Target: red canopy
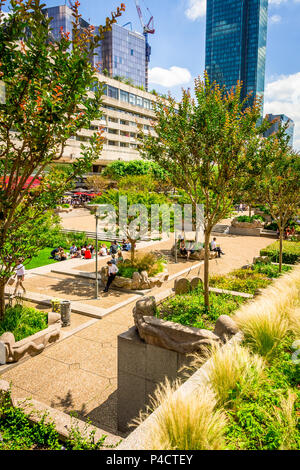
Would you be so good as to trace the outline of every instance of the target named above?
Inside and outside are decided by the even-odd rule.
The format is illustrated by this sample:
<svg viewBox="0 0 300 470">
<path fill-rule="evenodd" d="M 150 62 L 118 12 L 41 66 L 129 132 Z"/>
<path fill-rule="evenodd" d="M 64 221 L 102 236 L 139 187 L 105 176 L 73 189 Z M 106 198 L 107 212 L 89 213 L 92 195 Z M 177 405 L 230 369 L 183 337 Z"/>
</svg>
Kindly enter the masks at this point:
<svg viewBox="0 0 300 470">
<path fill-rule="evenodd" d="M 40 178 L 36 178 L 32 176 L 26 180 L 26 181 L 23 187 L 23 189 L 27 189 L 29 185 L 32 188 L 36 187 L 40 185 Z M 7 185 L 9 181 L 9 177 L 5 179 L 4 183 L 5 187 Z M 3 179 L 3 178 L 0 178 L 1 183 L 2 185 Z M 20 179 L 20 177 L 18 180 L 19 183 Z"/>
</svg>

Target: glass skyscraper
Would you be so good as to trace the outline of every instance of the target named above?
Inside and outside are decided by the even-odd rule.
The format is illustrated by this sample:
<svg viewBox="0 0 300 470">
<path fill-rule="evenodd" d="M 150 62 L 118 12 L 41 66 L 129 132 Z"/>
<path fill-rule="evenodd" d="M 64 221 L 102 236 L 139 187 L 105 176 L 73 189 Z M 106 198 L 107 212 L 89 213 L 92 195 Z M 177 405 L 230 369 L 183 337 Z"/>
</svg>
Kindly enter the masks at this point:
<svg viewBox="0 0 300 470">
<path fill-rule="evenodd" d="M 293 143 L 294 131 L 295 126 L 294 121 L 287 116 L 283 114 L 278 115 L 268 114 L 266 116 L 269 122 L 275 121 L 269 129 L 264 133 L 264 137 L 267 137 L 275 133 L 279 130 L 279 126 L 282 125 L 282 126 L 287 124 L 287 128 L 285 132 L 285 133 L 289 138 L 289 143 L 291 147 L 293 147 Z"/>
<path fill-rule="evenodd" d="M 117 76 L 131 80 L 134 85 L 145 87 L 146 83 L 145 69 L 146 51 L 146 46 L 145 37 L 141 34 L 129 30 L 116 24 L 113 24 L 111 31 L 106 32 L 102 44 L 102 69 L 108 71 L 110 76 L 113 77 Z"/>
<path fill-rule="evenodd" d="M 141 34 L 134 32 L 113 23 L 111 31 L 104 33 L 104 37 L 91 60 L 92 63 L 101 73 L 106 69 L 111 77 L 117 77 L 129 79 L 135 85 L 145 87 L 146 83 L 145 63 L 146 51 L 146 46 L 145 37 Z M 51 25 L 52 34 L 55 39 L 60 39 L 61 29 L 65 32 L 72 33 L 72 11 L 67 5 L 62 6 L 52 7 L 44 10 L 45 14 L 47 13 L 49 18 L 52 18 Z M 80 25 L 83 29 L 88 27 L 91 24 L 80 18 Z"/>
<path fill-rule="evenodd" d="M 206 47 L 206 70 L 211 81 L 215 81 L 222 86 L 225 85 L 228 90 L 237 85 L 237 81 L 243 81 L 242 99 L 252 92 L 251 103 L 256 96 L 260 97 L 264 94 L 266 47 L 268 12 L 268 0 L 207 0 Z"/>
</svg>

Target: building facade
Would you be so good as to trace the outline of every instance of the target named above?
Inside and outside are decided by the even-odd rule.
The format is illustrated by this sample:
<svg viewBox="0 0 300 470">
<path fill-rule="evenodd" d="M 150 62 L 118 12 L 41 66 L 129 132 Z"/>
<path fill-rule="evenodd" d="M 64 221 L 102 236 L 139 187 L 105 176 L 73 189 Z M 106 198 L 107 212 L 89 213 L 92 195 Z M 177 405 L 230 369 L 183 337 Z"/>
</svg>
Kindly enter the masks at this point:
<svg viewBox="0 0 300 470">
<path fill-rule="evenodd" d="M 272 126 L 264 133 L 264 137 L 267 137 L 271 135 L 276 133 L 278 131 L 280 126 L 287 125 L 287 129 L 286 129 L 285 133 L 289 139 L 289 144 L 293 147 L 294 130 L 295 126 L 294 121 L 287 116 L 283 114 L 278 115 L 269 114 L 265 115 L 269 122 L 273 122 Z"/>
<path fill-rule="evenodd" d="M 111 77 L 117 76 L 131 81 L 133 85 L 145 88 L 146 84 L 145 62 L 146 58 L 146 46 L 145 37 L 141 34 L 129 30 L 113 23 L 111 31 L 104 33 L 104 38 L 91 59 L 92 64 L 102 73 L 105 69 Z M 45 8 L 44 12 L 52 19 L 51 23 L 51 27 L 53 38 L 59 41 L 62 27 L 64 32 L 72 34 L 72 11 L 67 5 Z M 83 29 L 89 27 L 91 24 L 80 17 L 80 25 Z M 98 27 L 95 27 L 96 32 Z"/>
<path fill-rule="evenodd" d="M 104 34 L 104 39 L 102 42 L 102 71 L 106 69 L 111 77 L 117 76 L 132 81 L 133 84 L 144 88 L 146 87 L 145 65 L 146 55 L 146 46 L 145 37 L 141 34 L 129 30 L 116 24 L 112 25 L 112 29 Z"/>
<path fill-rule="evenodd" d="M 155 118 L 154 108 L 157 97 L 152 94 L 100 74 L 98 74 L 99 82 L 104 83 L 104 92 L 102 109 L 103 115 L 101 120 L 92 122 L 90 129 L 82 129 L 75 138 L 69 140 L 66 147 L 61 163 L 71 163 L 80 156 L 80 146 L 82 142 L 89 142 L 91 136 L 101 125 L 104 129 L 104 136 L 105 140 L 103 150 L 100 159 L 94 163 L 93 172 L 101 172 L 102 168 L 106 166 L 113 161 L 119 160 L 126 161 L 141 159 L 138 149 L 137 136 L 139 125 L 144 132 L 154 133 L 153 128 L 153 121 Z"/>
<path fill-rule="evenodd" d="M 263 97 L 264 91 L 268 10 L 268 0 L 207 0 L 206 45 L 206 70 L 211 81 L 215 81 L 228 90 L 235 86 L 239 80 L 243 82 L 242 99 L 250 93 L 252 94 L 250 101 L 251 104 L 255 97 Z"/>
</svg>

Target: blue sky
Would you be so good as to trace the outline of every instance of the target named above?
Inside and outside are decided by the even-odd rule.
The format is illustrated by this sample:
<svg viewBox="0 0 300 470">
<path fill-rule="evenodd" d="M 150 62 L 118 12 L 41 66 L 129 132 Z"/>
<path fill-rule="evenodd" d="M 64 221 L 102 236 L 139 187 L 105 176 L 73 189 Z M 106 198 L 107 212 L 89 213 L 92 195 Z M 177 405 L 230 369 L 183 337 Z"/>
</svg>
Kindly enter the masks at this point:
<svg viewBox="0 0 300 470">
<path fill-rule="evenodd" d="M 150 68 L 150 86 L 162 92 L 170 91 L 176 98 L 180 97 L 182 87 L 192 87 L 194 78 L 204 72 L 205 58 L 205 20 L 206 0 L 144 0 L 140 0 L 141 6 L 147 5 L 154 17 L 156 30 L 156 34 L 150 37 L 152 52 Z M 300 0 L 269 0 L 269 18 L 267 48 L 266 77 L 265 112 L 271 112 L 275 114 L 284 113 L 295 120 L 295 147 L 300 150 L 300 56 L 299 52 L 300 36 Z M 94 25 L 101 24 L 105 21 L 105 17 L 123 1 L 126 6 L 126 13 L 117 21 L 122 25 L 131 20 L 134 30 L 141 31 L 141 26 L 139 22 L 134 0 L 81 0 L 81 11 L 84 18 L 89 19 Z M 47 6 L 63 4 L 65 0 L 44 0 Z"/>
</svg>

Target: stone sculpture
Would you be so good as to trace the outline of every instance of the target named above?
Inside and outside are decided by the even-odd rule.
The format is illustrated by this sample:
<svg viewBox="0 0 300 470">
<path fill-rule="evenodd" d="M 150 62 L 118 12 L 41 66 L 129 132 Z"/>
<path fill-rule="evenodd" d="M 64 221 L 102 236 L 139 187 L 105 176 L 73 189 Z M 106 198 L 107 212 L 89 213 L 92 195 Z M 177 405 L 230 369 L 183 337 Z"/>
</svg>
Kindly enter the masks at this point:
<svg viewBox="0 0 300 470">
<path fill-rule="evenodd" d="M 60 315 L 51 311 L 48 315 L 48 328 L 30 337 L 17 342 L 15 340 L 13 333 L 7 332 L 0 336 L 0 364 L 10 363 L 19 361 L 22 358 L 27 354 L 31 355 L 35 355 L 44 350 L 47 345 L 59 339 L 60 335 L 61 324 Z"/>
<path fill-rule="evenodd" d="M 154 296 L 139 300 L 136 304 L 133 310 L 133 314 L 135 325 L 138 331 L 139 335 L 146 343 L 185 354 L 196 352 L 204 352 L 211 344 L 220 344 L 225 341 L 238 331 L 237 327 L 231 318 L 226 316 L 222 316 L 217 323 L 214 333 L 208 330 L 191 327 L 187 327 L 182 325 L 160 319 L 155 316 L 157 305 Z"/>
</svg>

